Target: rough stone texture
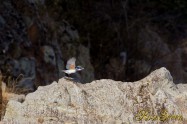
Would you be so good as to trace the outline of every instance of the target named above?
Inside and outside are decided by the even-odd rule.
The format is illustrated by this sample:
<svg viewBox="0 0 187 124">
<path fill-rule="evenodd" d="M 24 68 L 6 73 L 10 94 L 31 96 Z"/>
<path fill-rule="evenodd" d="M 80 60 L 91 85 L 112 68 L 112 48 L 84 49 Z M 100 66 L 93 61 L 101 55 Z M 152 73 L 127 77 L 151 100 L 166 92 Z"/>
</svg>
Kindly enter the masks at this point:
<svg viewBox="0 0 187 124">
<path fill-rule="evenodd" d="M 134 75 L 137 76 L 141 77 L 148 74 L 149 72 L 154 70 L 154 69 L 162 67 L 166 67 L 170 72 L 173 76 L 173 79 L 175 83 L 182 83 L 186 82 L 187 78 L 186 67 L 186 57 L 187 55 L 185 41 L 183 41 L 183 45 L 180 45 L 182 46 L 171 49 L 170 43 L 169 45 L 165 39 L 164 41 L 164 37 L 156 31 L 153 26 L 146 25 L 145 28 L 142 28 L 139 33 L 138 38 L 138 50 L 140 55 L 145 55 L 139 58 L 138 57 L 133 60 L 131 58 L 131 61 L 133 68 L 135 71 Z M 180 40 L 179 43 L 181 42 Z"/>
<path fill-rule="evenodd" d="M 14 77 L 22 77 L 21 80 L 20 80 L 14 84 L 16 88 L 20 88 L 27 89 L 29 91 L 34 91 L 35 87 L 35 85 L 34 81 L 36 77 L 36 69 L 35 71 L 36 66 L 35 59 L 33 58 L 22 57 L 22 58 L 18 59 L 20 60 L 15 60 L 13 59 L 6 62 L 6 65 L 11 67 L 11 75 Z M 7 83 L 11 83 L 9 82 L 7 81 Z"/>
<path fill-rule="evenodd" d="M 90 53 L 89 49 L 82 45 L 81 44 L 78 48 L 79 52 L 77 63 L 81 65 L 85 68 L 83 72 L 82 70 L 80 77 L 82 77 L 81 82 L 85 82 L 87 83 L 91 81 L 89 80 L 94 80 L 94 69 L 90 61 L 91 57 L 90 59 L 89 53 Z M 91 72 L 93 73 L 88 73 Z"/>
<path fill-rule="evenodd" d="M 48 46 L 43 46 L 44 56 L 44 60 L 46 63 L 50 63 L 54 65 L 56 64 L 55 55 L 55 53 L 52 47 Z"/>
<path fill-rule="evenodd" d="M 2 4 L 0 4 L 0 13 L 1 11 L 0 20 L 0 68 L 4 77 L 17 79 L 19 75 L 23 75 L 23 79 L 17 82 L 19 88 L 28 89 L 27 93 L 28 92 L 35 90 L 35 87 L 41 86 L 49 84 L 53 81 L 58 79 L 64 76 L 64 72 L 60 71 L 65 69 L 64 65 L 68 59 L 72 57 L 76 57 L 80 63 L 87 69 L 84 73 L 79 74 L 79 77 L 82 77 L 82 83 L 94 81 L 94 72 L 93 67 L 90 61 L 89 49 L 81 44 L 78 30 L 74 26 L 63 19 L 55 20 L 53 16 L 54 14 L 53 8 L 47 8 L 45 0 L 21 0 L 16 2 L 11 0 L 6 1 L 2 1 Z M 4 82 L 9 83 L 5 78 Z M 52 13 L 52 15 L 49 14 Z"/>
<path fill-rule="evenodd" d="M 184 86 L 174 84 L 171 76 L 168 70 L 164 68 L 162 68 L 153 72 L 148 76 L 140 81 L 134 82 L 123 82 L 110 80 L 106 79 L 98 80 L 85 84 L 81 84 L 69 81 L 62 78 L 58 82 L 54 82 L 47 86 L 40 87 L 33 93 L 28 94 L 25 99 L 23 103 L 11 100 L 8 103 L 3 121 L 4 123 L 9 122 L 23 124 L 31 122 L 31 123 L 56 124 L 78 123 L 79 124 L 87 123 L 108 124 L 121 124 L 130 123 L 137 124 L 135 123 L 153 124 L 164 123 L 181 124 L 185 123 L 187 118 L 187 94 L 185 90 L 180 88 Z M 150 113 L 150 115 L 160 115 L 162 111 L 166 110 L 168 114 L 175 115 L 182 115 L 183 120 L 176 120 L 170 119 L 163 122 L 157 120 L 153 121 L 145 121 L 145 117 L 141 123 L 136 120 L 138 117 L 138 112 L 141 110 L 148 110 Z"/>
</svg>

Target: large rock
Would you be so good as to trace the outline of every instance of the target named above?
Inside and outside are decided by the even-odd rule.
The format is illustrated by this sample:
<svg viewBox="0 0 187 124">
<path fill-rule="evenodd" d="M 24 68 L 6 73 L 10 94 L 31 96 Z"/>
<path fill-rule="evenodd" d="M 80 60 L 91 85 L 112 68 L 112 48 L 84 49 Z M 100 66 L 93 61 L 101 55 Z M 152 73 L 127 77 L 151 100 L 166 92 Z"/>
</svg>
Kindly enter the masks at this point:
<svg viewBox="0 0 187 124">
<path fill-rule="evenodd" d="M 185 119 L 187 119 L 187 94 L 181 85 L 177 86 L 174 84 L 171 76 L 168 70 L 164 68 L 162 68 L 153 72 L 145 78 L 139 81 L 135 82 L 123 82 L 110 80 L 106 79 L 94 81 L 90 83 L 84 84 L 80 84 L 66 80 L 62 78 L 58 82 L 54 82 L 47 86 L 40 87 L 33 93 L 28 94 L 24 102 L 22 103 L 16 101 L 10 100 L 8 103 L 3 121 L 6 123 L 10 122 L 22 124 L 29 123 L 35 124 L 39 123 L 48 124 L 76 123 L 81 124 L 85 123 L 110 124 L 140 123 L 153 124 L 163 123 L 181 124 L 186 122 Z"/>
<path fill-rule="evenodd" d="M 143 77 L 149 73 L 149 72 L 154 70 L 154 69 L 162 67 L 166 67 L 170 72 L 173 76 L 173 79 L 175 83 L 182 83 L 186 82 L 187 78 L 186 68 L 185 64 L 187 52 L 186 53 L 186 48 L 185 39 L 183 42 L 185 43 L 180 46 L 181 47 L 175 46 L 173 47 L 164 40 L 164 36 L 158 33 L 159 31 L 148 25 L 144 27 L 146 28 L 142 28 L 139 33 L 138 38 L 138 45 L 137 43 L 138 49 L 138 53 L 139 57 L 134 58 L 134 60 L 131 59 L 130 62 L 132 66 L 132 70 L 135 72 L 133 76 L 136 78 L 137 77 Z M 181 42 L 180 40 L 179 43 Z"/>
<path fill-rule="evenodd" d="M 84 71 L 81 72 L 81 75 L 79 72 L 79 77 L 81 77 L 80 80 L 80 82 L 85 83 L 86 83 L 90 82 L 94 80 L 94 69 L 92 65 L 90 59 L 91 59 L 90 56 L 89 52 L 90 54 L 89 48 L 86 47 L 82 45 L 79 45 L 78 49 L 79 53 L 78 57 L 76 58 L 78 59 L 77 62 L 79 64 L 85 68 Z"/>
<path fill-rule="evenodd" d="M 46 6 L 47 3 L 52 4 L 53 2 L 42 0 L 21 0 L 16 2 L 11 0 L 3 1 L 0 5 L 0 11 L 2 12 L 0 16 L 0 59 L 0 68 L 4 76 L 10 77 L 14 80 L 21 79 L 20 76 L 21 75 L 25 76 L 22 80 L 18 82 L 19 86 L 17 87 L 20 88 L 29 89 L 28 92 L 34 91 L 35 87 L 42 86 L 49 84 L 53 81 L 58 79 L 64 76 L 62 70 L 66 69 L 64 67 L 66 60 L 72 57 L 77 57 L 77 63 L 80 63 L 85 69 L 83 73 L 79 73 L 78 76 L 82 77 L 81 82 L 83 83 L 90 82 L 94 80 L 94 72 L 93 67 L 90 60 L 90 54 L 89 48 L 83 46 L 79 40 L 80 38 L 78 30 L 71 24 L 62 18 L 56 20 L 53 15 L 57 14 L 60 12 L 55 13 L 51 7 L 51 9 Z M 6 84 L 8 82 L 5 80 Z"/>
<path fill-rule="evenodd" d="M 16 81 L 7 81 L 7 84 L 8 82 L 10 86 L 15 86 L 15 88 L 22 88 L 22 90 L 27 90 L 27 92 L 30 92 L 35 90 L 35 85 L 34 81 L 36 76 L 36 69 L 35 71 L 36 66 L 35 59 L 31 57 L 30 58 L 24 57 L 23 57 L 18 60 L 13 60 L 15 59 L 9 60 L 7 61 L 5 65 L 9 67 L 9 72 L 11 72 L 10 74 L 17 78 Z M 20 79 L 22 80 L 17 80 Z"/>
<path fill-rule="evenodd" d="M 49 46 L 43 46 L 44 60 L 46 63 L 51 63 L 49 64 L 55 65 L 56 64 L 55 53 L 53 48 Z"/>
</svg>

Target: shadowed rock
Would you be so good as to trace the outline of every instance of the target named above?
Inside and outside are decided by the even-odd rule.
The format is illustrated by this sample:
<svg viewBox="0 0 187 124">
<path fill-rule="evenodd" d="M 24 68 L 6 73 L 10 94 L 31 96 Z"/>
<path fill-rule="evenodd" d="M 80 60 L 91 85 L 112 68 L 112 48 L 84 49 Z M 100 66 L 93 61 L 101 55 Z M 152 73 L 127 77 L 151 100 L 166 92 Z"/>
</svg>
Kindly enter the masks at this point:
<svg viewBox="0 0 187 124">
<path fill-rule="evenodd" d="M 57 124 L 68 123 L 76 123 L 80 124 L 87 123 L 108 124 L 137 123 L 148 123 L 152 124 L 165 123 L 180 124 L 185 123 L 185 119 L 187 119 L 187 108 L 185 107 L 187 104 L 186 96 L 187 98 L 187 93 L 180 84 L 179 87 L 173 83 L 173 80 L 168 70 L 164 68 L 162 68 L 153 72 L 148 76 L 140 81 L 132 82 L 123 82 L 110 80 L 106 79 L 98 80 L 85 84 L 81 84 L 66 80 L 62 78 L 58 82 L 54 82 L 47 86 L 38 87 L 36 91 L 27 95 L 23 103 L 11 100 L 8 103 L 3 121 L 4 122 L 15 122 L 20 124 L 29 123 Z M 159 118 L 163 113 L 169 116 L 164 119 Z M 143 110 L 148 113 L 142 117 L 140 111 Z M 178 117 L 177 119 L 172 118 L 168 115 L 174 115 Z"/>
</svg>

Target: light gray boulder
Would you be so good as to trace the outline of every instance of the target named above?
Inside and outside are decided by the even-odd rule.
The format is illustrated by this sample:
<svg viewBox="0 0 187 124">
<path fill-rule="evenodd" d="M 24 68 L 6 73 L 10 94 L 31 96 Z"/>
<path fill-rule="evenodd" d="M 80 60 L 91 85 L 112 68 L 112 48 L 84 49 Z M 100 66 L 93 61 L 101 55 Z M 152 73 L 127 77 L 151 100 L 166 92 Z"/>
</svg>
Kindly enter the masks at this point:
<svg viewBox="0 0 187 124">
<path fill-rule="evenodd" d="M 22 124 L 29 123 L 36 124 L 40 123 L 45 124 L 74 124 L 72 123 L 81 124 L 96 124 L 140 124 L 159 124 L 163 123 L 182 124 L 186 122 L 185 119 L 187 119 L 187 94 L 181 85 L 175 85 L 169 71 L 165 68 L 161 68 L 156 70 L 142 80 L 134 82 L 125 82 L 115 81 L 107 79 L 97 80 L 90 83 L 85 84 L 81 84 L 67 80 L 62 78 L 58 82 L 54 82 L 47 86 L 38 87 L 36 91 L 27 95 L 24 102 L 22 103 L 12 100 L 9 101 L 7 106 L 5 115 L 2 122 L 9 122 Z"/>
</svg>

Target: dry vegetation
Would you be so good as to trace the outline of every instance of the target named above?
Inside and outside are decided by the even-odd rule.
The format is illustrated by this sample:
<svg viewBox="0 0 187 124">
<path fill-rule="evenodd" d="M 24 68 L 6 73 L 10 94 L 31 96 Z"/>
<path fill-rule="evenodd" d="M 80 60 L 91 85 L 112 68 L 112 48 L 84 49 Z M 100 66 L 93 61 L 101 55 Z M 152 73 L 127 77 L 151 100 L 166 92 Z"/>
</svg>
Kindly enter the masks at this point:
<svg viewBox="0 0 187 124">
<path fill-rule="evenodd" d="M 29 92 L 28 89 L 24 89 L 18 88 L 16 86 L 20 77 L 22 76 L 21 74 L 15 79 L 10 78 L 12 77 L 8 77 L 7 83 L 4 83 L 5 78 L 7 77 L 5 75 L 4 77 L 1 73 L 0 75 L 1 89 L 1 108 L 0 106 L 1 117 L 5 114 L 6 106 L 9 100 L 15 97 L 16 97 L 17 94 L 25 94 Z M 14 98 L 21 101 L 23 100 L 21 100 L 22 98 L 25 99 L 22 97 L 23 98 L 19 97 L 21 98 Z"/>
</svg>

